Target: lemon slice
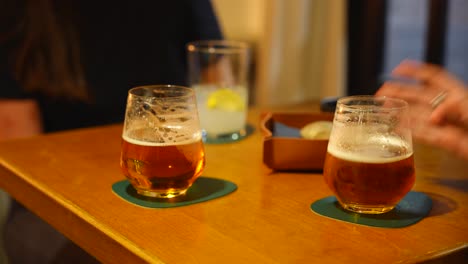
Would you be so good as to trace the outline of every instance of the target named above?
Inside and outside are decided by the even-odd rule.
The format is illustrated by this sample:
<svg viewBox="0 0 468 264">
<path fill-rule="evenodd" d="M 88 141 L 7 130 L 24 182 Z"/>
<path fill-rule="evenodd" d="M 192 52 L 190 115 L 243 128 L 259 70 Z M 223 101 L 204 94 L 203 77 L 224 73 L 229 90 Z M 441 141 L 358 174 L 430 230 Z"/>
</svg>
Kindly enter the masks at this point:
<svg viewBox="0 0 468 264">
<path fill-rule="evenodd" d="M 243 111 L 245 108 L 245 104 L 241 96 L 233 91 L 227 88 L 221 88 L 211 93 L 208 98 L 206 104 L 208 109 L 217 109 L 225 111 L 233 112 L 238 111 Z"/>
<path fill-rule="evenodd" d="M 318 122 L 313 122 L 308 124 L 301 129 L 300 133 L 303 138 L 310 139 L 329 139 L 332 127 L 332 122 L 328 121 L 316 121 Z"/>
</svg>

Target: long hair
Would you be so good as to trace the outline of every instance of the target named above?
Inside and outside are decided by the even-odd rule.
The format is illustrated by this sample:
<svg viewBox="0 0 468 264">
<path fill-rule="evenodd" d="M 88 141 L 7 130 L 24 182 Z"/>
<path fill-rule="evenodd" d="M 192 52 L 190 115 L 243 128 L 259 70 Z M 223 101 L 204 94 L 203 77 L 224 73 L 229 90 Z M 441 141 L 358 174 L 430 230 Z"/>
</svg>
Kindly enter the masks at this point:
<svg viewBox="0 0 468 264">
<path fill-rule="evenodd" d="M 89 96 L 80 59 L 80 51 L 78 34 L 74 26 L 70 0 L 0 0 L 0 16 L 6 21 L 0 21 L 7 28 L 0 29 L 0 44 L 8 51 L 8 67 L 14 77 L 25 91 L 36 92 L 52 97 L 62 97 L 88 100 Z"/>
</svg>

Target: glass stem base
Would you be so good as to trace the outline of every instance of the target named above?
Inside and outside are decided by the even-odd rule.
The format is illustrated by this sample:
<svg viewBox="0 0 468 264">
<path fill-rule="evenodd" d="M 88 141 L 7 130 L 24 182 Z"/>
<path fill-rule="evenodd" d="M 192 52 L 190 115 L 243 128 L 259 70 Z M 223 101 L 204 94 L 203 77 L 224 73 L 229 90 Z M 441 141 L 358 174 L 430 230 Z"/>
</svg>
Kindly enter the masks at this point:
<svg viewBox="0 0 468 264">
<path fill-rule="evenodd" d="M 158 198 L 172 198 L 183 195 L 187 192 L 187 189 L 186 189 L 181 190 L 175 189 L 164 191 L 146 190 L 141 190 L 137 189 L 137 193 L 143 196 Z"/>
<path fill-rule="evenodd" d="M 382 214 L 390 211 L 396 206 L 394 205 L 385 205 L 377 206 L 373 205 L 371 206 L 367 205 L 355 204 L 349 204 L 341 203 L 340 201 L 340 205 L 346 210 L 362 214 Z"/>
</svg>

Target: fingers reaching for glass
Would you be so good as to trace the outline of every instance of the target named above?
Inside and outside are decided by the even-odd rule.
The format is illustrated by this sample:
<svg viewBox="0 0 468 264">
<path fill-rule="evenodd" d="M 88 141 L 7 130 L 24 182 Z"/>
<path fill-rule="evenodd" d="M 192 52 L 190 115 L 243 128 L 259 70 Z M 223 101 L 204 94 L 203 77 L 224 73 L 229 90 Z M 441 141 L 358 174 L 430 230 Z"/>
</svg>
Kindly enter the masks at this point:
<svg viewBox="0 0 468 264">
<path fill-rule="evenodd" d="M 441 67 L 436 65 L 407 60 L 403 62 L 394 69 L 392 73 L 394 76 L 401 77 L 412 80 L 411 82 L 389 81 L 384 84 L 376 93 L 377 96 L 386 96 L 398 98 L 405 100 L 410 104 L 410 125 L 414 139 L 419 141 L 445 149 L 467 160 L 468 158 L 468 89 L 464 83 L 458 78 Z"/>
</svg>

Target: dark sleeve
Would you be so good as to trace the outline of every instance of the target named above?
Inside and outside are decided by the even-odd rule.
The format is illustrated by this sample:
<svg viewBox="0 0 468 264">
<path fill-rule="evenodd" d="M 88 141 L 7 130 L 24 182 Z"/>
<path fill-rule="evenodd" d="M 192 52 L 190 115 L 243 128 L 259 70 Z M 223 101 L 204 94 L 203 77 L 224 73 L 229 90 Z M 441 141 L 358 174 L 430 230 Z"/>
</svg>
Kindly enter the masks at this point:
<svg viewBox="0 0 468 264">
<path fill-rule="evenodd" d="M 24 15 L 26 2 L 25 1 L 5 0 L 0 0 L 0 99 L 8 98 L 9 99 L 18 99 L 29 98 L 14 78 L 11 71 L 11 60 L 9 60 L 9 54 L 17 44 L 17 33 L 13 33 L 19 22 Z"/>
<path fill-rule="evenodd" d="M 1 71 L 0 74 L 0 99 L 22 99 L 29 98 L 32 96 L 29 96 L 21 89 L 19 85 L 7 72 Z"/>
<path fill-rule="evenodd" d="M 214 40 L 223 39 L 223 35 L 213 6 L 210 0 L 198 0 L 196 1 L 188 0 L 192 14 L 193 31 L 192 34 L 191 39 L 196 40 Z"/>
</svg>

